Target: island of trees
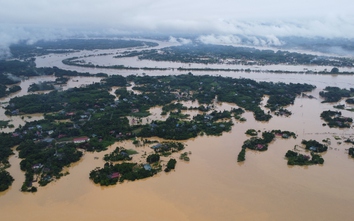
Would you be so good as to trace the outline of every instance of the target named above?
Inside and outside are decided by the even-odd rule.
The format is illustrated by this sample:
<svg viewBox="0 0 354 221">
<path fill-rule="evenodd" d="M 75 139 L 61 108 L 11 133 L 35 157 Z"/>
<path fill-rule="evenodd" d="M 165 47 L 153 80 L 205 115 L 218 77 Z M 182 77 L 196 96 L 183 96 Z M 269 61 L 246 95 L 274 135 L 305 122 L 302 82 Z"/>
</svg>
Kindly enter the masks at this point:
<svg viewBox="0 0 354 221">
<path fill-rule="evenodd" d="M 117 141 L 145 139 L 154 136 L 171 140 L 184 140 L 202 135 L 218 136 L 230 131 L 234 122 L 246 120 L 241 115 L 246 111 L 251 111 L 257 121 L 268 122 L 278 111 L 284 111 L 286 106 L 293 104 L 296 97 L 315 88 L 308 84 L 257 82 L 250 79 L 203 75 L 197 76 L 191 73 L 174 76 L 140 76 L 132 75 L 125 77 L 117 75 L 111 76 L 101 73 L 96 75 L 102 78 L 101 82 L 78 88 L 72 88 L 65 91 L 53 90 L 46 94 L 33 94 L 11 98 L 6 108 L 6 114 L 10 116 L 40 113 L 44 115 L 44 120 L 28 122 L 11 133 L 2 133 L 0 145 L 1 175 L 6 177 L 0 180 L 2 191 L 11 185 L 11 175 L 4 170 L 9 166 L 8 158 L 12 153 L 12 147 L 18 145 L 21 170 L 25 171 L 25 180 L 20 190 L 35 192 L 38 185 L 43 186 L 67 174 L 62 169 L 81 159 L 84 151 L 103 151 Z M 170 171 L 174 169 L 178 158 L 173 154 L 183 150 L 180 143 L 172 142 L 156 147 L 153 154 L 146 156 L 146 164 L 132 163 L 133 153 L 120 147 L 105 157 L 106 162 L 102 168 L 97 168 L 90 173 L 90 179 L 101 185 L 110 185 L 127 180 L 134 180 L 149 177 L 161 171 Z M 18 83 L 18 79 L 10 76 L 23 77 L 37 76 L 41 74 L 55 76 L 55 82 L 66 83 L 70 77 L 79 75 L 88 76 L 89 74 L 62 70 L 55 68 L 36 68 L 32 60 L 4 62 L 0 75 L 7 80 L 5 92 L 10 91 L 7 86 Z M 244 161 L 246 149 L 264 151 L 268 149 L 268 145 L 277 135 L 283 138 L 296 137 L 294 132 L 275 130 L 268 132 L 262 132 L 261 138 L 257 135 L 244 142 L 238 161 Z M 149 109 L 160 105 L 168 117 L 164 120 L 154 120 L 144 124 L 131 124 L 128 117 L 141 118 L 150 115 Z M 226 102 L 237 105 L 237 108 L 220 111 L 215 108 L 215 102 Z M 270 112 L 265 112 L 260 106 L 264 96 L 270 96 L 266 105 Z M 188 107 L 183 104 L 188 101 L 198 101 L 198 107 Z M 192 117 L 184 112 L 195 109 L 202 111 Z M 315 146 L 314 152 L 321 152 L 322 147 L 311 143 L 310 147 Z M 181 159 L 189 161 L 187 152 L 181 154 Z M 162 158 L 169 158 L 166 165 L 161 164 Z M 135 93 L 127 88 L 134 84 L 133 90 L 141 93 Z M 112 87 L 119 88 L 112 92 Z"/>
<path fill-rule="evenodd" d="M 324 163 L 324 159 L 319 155 L 312 152 L 311 153 L 311 157 L 307 155 L 301 154 L 291 150 L 287 150 L 289 151 L 285 154 L 285 156 L 288 160 L 287 164 L 290 165 L 301 165 L 299 166 L 308 165 L 322 164 Z"/>
<path fill-rule="evenodd" d="M 174 169 L 177 162 L 175 159 L 171 158 L 168 160 L 167 164 L 163 170 L 163 167 L 161 157 L 169 156 L 174 152 L 178 152 L 184 149 L 184 144 L 177 142 L 163 142 L 150 147 L 156 152 L 151 154 L 146 157 L 146 163 L 131 163 L 125 162 L 131 160 L 129 152 L 123 148 L 116 148 L 110 155 L 105 155 L 104 160 L 108 162 L 106 162 L 103 168 L 96 168 L 90 172 L 90 178 L 93 182 L 102 186 L 114 185 L 118 182 L 124 182 L 124 180 L 132 181 L 150 177 L 162 171 L 169 172 Z M 124 161 L 121 163 L 111 163 L 114 161 Z"/>
<path fill-rule="evenodd" d="M 266 131 L 262 132 L 262 138 L 258 137 L 258 132 L 254 129 L 248 129 L 245 133 L 253 137 L 245 141 L 244 142 L 242 146 L 241 150 L 238 155 L 237 160 L 238 162 L 242 162 L 246 160 L 245 156 L 246 154 L 246 149 L 248 149 L 256 151 L 264 151 L 268 150 L 268 145 L 277 137 L 287 139 L 291 137 L 295 139 L 297 137 L 295 133 L 289 131 L 273 130 L 269 132 Z"/>
<path fill-rule="evenodd" d="M 329 127 L 349 128 L 350 128 L 353 121 L 353 119 L 349 117 L 343 117 L 341 112 L 340 111 L 336 111 L 326 110 L 328 111 L 323 111 L 320 116 L 326 122 Z"/>
<path fill-rule="evenodd" d="M 230 64 L 257 65 L 283 64 L 300 65 L 312 65 L 335 66 L 342 66 L 353 67 L 353 61 L 347 58 L 332 57 L 328 57 L 285 51 L 261 50 L 253 48 L 206 44 L 190 44 L 186 45 L 169 47 L 158 50 L 146 50 L 139 52 L 135 51 L 118 56 L 116 57 L 126 57 L 137 56 L 141 59 L 144 59 L 160 61 L 174 61 L 186 63 L 196 63 L 213 64 L 217 63 Z M 334 73 L 338 73 L 338 68 L 330 70 Z"/>
</svg>

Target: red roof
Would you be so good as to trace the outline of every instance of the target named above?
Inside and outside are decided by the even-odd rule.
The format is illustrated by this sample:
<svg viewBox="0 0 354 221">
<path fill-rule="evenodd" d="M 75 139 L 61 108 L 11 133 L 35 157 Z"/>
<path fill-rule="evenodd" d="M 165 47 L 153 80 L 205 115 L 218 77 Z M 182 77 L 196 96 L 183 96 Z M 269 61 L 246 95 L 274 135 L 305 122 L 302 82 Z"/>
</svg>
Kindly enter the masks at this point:
<svg viewBox="0 0 354 221">
<path fill-rule="evenodd" d="M 74 137 L 73 142 L 84 142 L 89 140 L 89 138 L 87 137 L 81 137 L 77 138 L 75 138 Z"/>
<path fill-rule="evenodd" d="M 111 179 L 115 178 L 119 178 L 120 174 L 117 172 L 113 173 L 112 173 L 110 177 L 111 177 Z"/>
</svg>

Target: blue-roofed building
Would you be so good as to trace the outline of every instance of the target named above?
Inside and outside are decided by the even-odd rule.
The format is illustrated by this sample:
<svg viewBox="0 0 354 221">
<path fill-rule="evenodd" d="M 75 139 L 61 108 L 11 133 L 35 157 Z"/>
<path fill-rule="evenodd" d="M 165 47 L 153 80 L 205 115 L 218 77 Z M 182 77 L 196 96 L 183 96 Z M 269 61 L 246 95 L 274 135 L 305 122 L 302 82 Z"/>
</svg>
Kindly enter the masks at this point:
<svg viewBox="0 0 354 221">
<path fill-rule="evenodd" d="M 148 171 L 151 171 L 152 168 L 151 168 L 150 164 L 144 164 L 144 169 Z"/>
</svg>

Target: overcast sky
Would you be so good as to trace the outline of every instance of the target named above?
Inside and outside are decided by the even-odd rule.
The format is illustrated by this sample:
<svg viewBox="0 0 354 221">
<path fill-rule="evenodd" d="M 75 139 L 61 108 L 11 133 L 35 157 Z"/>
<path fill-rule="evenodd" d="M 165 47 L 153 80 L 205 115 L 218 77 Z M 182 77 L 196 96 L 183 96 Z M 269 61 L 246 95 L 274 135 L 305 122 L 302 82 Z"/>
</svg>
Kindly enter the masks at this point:
<svg viewBox="0 0 354 221">
<path fill-rule="evenodd" d="M 292 1 L 278 0 L 173 0 L 32 0 L 0 0 L 0 45 L 6 45 L 19 39 L 30 39 L 34 41 L 40 39 L 52 39 L 72 36 L 76 34 L 95 34 L 154 33 L 171 35 L 184 33 L 201 35 L 205 37 L 220 38 L 220 36 L 228 36 L 229 40 L 235 35 L 258 36 L 267 36 L 272 39 L 283 36 L 297 36 L 312 37 L 317 36 L 331 38 L 335 37 L 354 38 L 354 0 L 296 0 Z"/>
</svg>

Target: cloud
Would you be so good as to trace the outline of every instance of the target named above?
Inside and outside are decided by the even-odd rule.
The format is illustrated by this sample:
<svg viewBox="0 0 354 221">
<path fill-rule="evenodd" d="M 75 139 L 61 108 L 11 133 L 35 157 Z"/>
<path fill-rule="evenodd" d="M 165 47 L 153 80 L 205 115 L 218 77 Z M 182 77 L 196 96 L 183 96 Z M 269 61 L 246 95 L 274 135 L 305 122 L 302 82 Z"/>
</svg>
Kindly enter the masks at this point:
<svg viewBox="0 0 354 221">
<path fill-rule="evenodd" d="M 242 43 L 242 41 L 239 37 L 231 35 L 217 35 L 211 34 L 213 35 L 202 35 L 197 39 L 203 43 L 208 44 L 226 44 L 233 45 Z"/>
<path fill-rule="evenodd" d="M 207 42 L 220 42 L 226 44 L 245 43 L 257 45 L 283 45 L 279 38 L 287 36 L 300 36 L 310 38 L 316 37 L 331 38 L 341 38 L 354 39 L 354 16 L 352 12 L 354 5 L 353 0 L 329 0 L 325 1 L 315 0 L 280 1 L 276 0 L 252 0 L 244 1 L 222 0 L 217 1 L 213 0 L 168 0 L 139 0 L 127 1 L 105 0 L 98 1 L 94 0 L 22 0 L 10 1 L 0 0 L 1 4 L 0 11 L 0 49 L 3 54 L 9 54 L 8 46 L 21 40 L 25 40 L 29 42 L 34 42 L 39 39 L 45 39 L 49 40 L 63 38 L 82 36 L 103 36 L 158 34 L 179 36 L 186 35 L 200 35 L 200 40 Z M 186 44 L 188 41 L 177 39 Z"/>
<path fill-rule="evenodd" d="M 188 44 L 192 43 L 192 40 L 184 38 L 176 38 L 172 36 L 170 36 L 169 41 L 169 42 L 174 43 Z"/>
</svg>

